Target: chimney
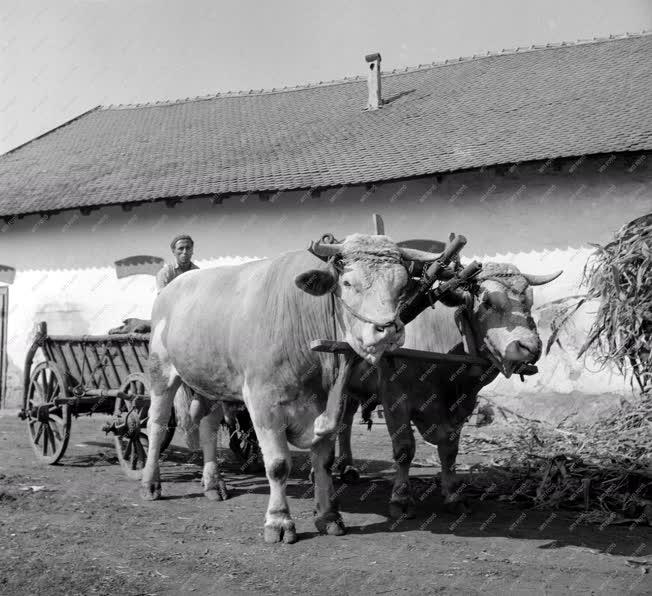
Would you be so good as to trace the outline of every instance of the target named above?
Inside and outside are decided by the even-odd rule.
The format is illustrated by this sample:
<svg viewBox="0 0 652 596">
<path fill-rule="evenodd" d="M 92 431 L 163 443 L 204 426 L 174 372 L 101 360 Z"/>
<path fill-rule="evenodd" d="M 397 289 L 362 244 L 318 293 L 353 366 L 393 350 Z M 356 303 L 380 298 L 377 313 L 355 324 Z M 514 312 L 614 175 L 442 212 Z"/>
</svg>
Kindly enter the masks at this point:
<svg viewBox="0 0 652 596">
<path fill-rule="evenodd" d="M 380 66 L 381 58 L 380 54 L 376 52 L 365 56 L 365 60 L 369 64 L 368 85 L 368 102 L 366 110 L 375 110 L 381 107 L 383 102 L 381 92 L 381 79 Z"/>
</svg>

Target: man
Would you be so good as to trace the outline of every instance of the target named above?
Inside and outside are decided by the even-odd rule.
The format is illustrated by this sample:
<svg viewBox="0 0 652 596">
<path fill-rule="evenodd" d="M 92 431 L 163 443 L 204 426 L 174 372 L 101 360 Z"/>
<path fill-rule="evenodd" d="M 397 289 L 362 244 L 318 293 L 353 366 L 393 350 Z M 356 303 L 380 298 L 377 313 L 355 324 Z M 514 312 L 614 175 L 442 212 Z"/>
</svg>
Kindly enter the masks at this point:
<svg viewBox="0 0 652 596">
<path fill-rule="evenodd" d="M 204 411 L 203 399 L 183 384 L 179 389 L 175 401 L 175 407 L 179 425 L 186 435 L 187 446 L 193 451 L 190 461 L 201 458 L 196 420 L 200 418 Z M 156 276 L 157 295 L 167 285 L 180 275 L 190 270 L 199 269 L 191 260 L 193 254 L 194 242 L 188 234 L 179 234 L 172 241 L 170 245 L 176 263 L 166 263 L 159 271 Z"/>
<path fill-rule="evenodd" d="M 180 234 L 175 237 L 170 244 L 176 263 L 168 263 L 163 266 L 156 276 L 157 292 L 158 293 L 175 278 L 188 271 L 199 268 L 191 261 L 193 253 L 194 243 L 191 237 L 186 234 Z"/>
</svg>

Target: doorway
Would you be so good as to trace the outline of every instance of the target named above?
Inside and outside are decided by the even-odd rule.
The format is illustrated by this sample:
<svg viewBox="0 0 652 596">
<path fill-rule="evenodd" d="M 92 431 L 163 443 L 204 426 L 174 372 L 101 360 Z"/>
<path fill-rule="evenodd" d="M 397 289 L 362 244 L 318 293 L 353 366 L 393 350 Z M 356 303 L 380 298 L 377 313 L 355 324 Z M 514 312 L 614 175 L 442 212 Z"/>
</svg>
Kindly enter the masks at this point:
<svg viewBox="0 0 652 596">
<path fill-rule="evenodd" d="M 7 372 L 8 357 L 7 352 L 7 330 L 8 308 L 8 286 L 0 286 L 0 408 L 6 407 Z"/>
</svg>

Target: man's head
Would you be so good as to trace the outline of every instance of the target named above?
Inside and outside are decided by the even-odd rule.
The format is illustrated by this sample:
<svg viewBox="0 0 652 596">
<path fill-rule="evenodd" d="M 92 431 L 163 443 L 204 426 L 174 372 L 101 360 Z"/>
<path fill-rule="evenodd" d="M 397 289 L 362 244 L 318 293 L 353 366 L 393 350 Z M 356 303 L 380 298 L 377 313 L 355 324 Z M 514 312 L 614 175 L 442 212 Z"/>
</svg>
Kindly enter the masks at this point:
<svg viewBox="0 0 652 596">
<path fill-rule="evenodd" d="M 191 237 L 185 234 L 182 234 L 175 237 L 170 244 L 172 251 L 178 265 L 182 267 L 187 266 L 190 264 L 193 253 L 194 243 Z"/>
</svg>

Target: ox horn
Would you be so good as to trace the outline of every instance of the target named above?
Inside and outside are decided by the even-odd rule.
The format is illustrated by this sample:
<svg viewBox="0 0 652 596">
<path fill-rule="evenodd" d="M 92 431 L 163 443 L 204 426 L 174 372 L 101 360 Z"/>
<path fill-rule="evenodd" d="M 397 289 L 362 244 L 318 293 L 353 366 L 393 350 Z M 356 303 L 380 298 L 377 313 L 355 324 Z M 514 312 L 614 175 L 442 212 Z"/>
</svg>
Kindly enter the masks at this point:
<svg viewBox="0 0 652 596">
<path fill-rule="evenodd" d="M 546 284 L 558 278 L 563 272 L 563 269 L 555 273 L 545 275 L 523 274 L 522 275 L 531 286 L 537 286 Z"/>
<path fill-rule="evenodd" d="M 319 242 L 312 242 L 310 248 L 311 252 L 317 256 L 324 257 L 328 257 L 335 256 L 341 253 L 343 245 L 340 243 L 334 243 L 330 244 Z"/>
<path fill-rule="evenodd" d="M 403 258 L 410 261 L 421 262 L 431 262 L 435 261 L 440 258 L 441 254 L 439 253 L 434 253 L 417 249 L 399 246 L 399 250 Z"/>
</svg>

